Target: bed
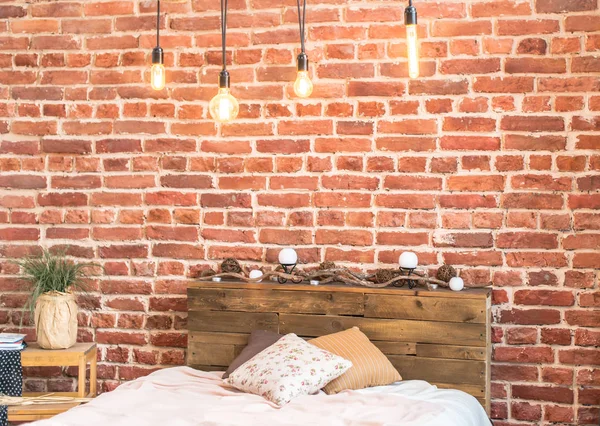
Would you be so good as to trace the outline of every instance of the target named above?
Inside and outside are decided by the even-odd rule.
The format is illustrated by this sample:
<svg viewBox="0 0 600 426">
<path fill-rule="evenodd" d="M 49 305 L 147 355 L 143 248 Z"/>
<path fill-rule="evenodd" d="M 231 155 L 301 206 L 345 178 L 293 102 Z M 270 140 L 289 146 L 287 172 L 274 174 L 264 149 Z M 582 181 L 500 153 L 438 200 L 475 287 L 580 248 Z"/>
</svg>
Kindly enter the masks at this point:
<svg viewBox="0 0 600 426">
<path fill-rule="evenodd" d="M 113 392 L 103 394 L 91 402 L 50 419 L 35 423 L 39 426 L 133 426 L 154 425 L 158 426 L 227 425 L 321 425 L 368 426 L 391 425 L 414 426 L 476 426 L 489 425 L 485 412 L 476 399 L 463 392 L 439 389 L 422 381 L 408 381 L 388 386 L 368 389 L 361 391 L 346 391 L 336 395 L 319 394 L 299 397 L 280 409 L 260 396 L 243 393 L 222 384 L 221 373 L 210 373 L 186 367 L 177 367 L 156 372 L 150 375 L 122 385 Z"/>
<path fill-rule="evenodd" d="M 85 405 L 36 424 L 40 426 L 161 425 L 177 426 L 200 425 L 330 425 L 375 426 L 383 425 L 422 426 L 481 426 L 490 424 L 486 411 L 489 407 L 490 323 L 490 294 L 488 290 L 472 290 L 461 293 L 391 288 L 373 289 L 338 286 L 315 287 L 303 285 L 232 283 L 197 283 L 188 289 L 189 329 L 188 366 L 166 369 L 125 384 Z M 243 393 L 222 383 L 221 373 L 244 347 L 252 330 L 263 329 L 311 338 L 342 330 L 357 325 L 387 356 L 405 380 L 391 385 L 329 395 L 322 393 L 299 397 L 280 408 L 259 396 Z"/>
</svg>

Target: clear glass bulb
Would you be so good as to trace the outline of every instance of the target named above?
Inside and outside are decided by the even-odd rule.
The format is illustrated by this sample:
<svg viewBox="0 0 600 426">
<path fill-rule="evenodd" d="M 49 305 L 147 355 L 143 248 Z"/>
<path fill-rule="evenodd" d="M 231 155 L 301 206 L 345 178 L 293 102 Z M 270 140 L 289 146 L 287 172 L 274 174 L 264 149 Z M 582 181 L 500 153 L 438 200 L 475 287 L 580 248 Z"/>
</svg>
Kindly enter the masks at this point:
<svg viewBox="0 0 600 426">
<path fill-rule="evenodd" d="M 151 72 L 151 85 L 154 90 L 161 90 L 165 87 L 166 81 L 166 73 L 164 65 L 159 63 L 157 63 L 152 65 Z"/>
<path fill-rule="evenodd" d="M 230 93 L 230 88 L 219 88 L 218 94 L 214 97 L 212 99 L 209 104 L 209 111 L 212 118 L 219 122 L 225 123 L 234 120 L 237 116 L 239 112 L 239 103 Z"/>
<path fill-rule="evenodd" d="M 419 59 L 417 41 L 417 25 L 406 25 L 407 41 L 407 45 L 408 67 L 408 73 L 410 78 L 417 78 L 419 75 Z"/>
<path fill-rule="evenodd" d="M 297 96 L 303 98 L 309 97 L 313 90 L 313 85 L 311 81 L 307 71 L 298 71 L 297 78 L 294 83 L 294 91 Z"/>
</svg>

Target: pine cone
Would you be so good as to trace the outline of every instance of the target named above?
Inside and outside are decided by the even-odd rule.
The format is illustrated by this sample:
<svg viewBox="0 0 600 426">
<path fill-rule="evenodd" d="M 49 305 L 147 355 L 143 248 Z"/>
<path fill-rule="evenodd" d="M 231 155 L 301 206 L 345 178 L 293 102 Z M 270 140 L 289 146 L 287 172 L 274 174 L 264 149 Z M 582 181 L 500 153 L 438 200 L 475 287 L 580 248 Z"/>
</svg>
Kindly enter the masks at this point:
<svg viewBox="0 0 600 426">
<path fill-rule="evenodd" d="M 450 265 L 443 264 L 438 270 L 436 274 L 436 278 L 440 280 L 445 282 L 449 282 L 451 278 L 456 277 L 457 275 L 455 268 Z"/>
<path fill-rule="evenodd" d="M 236 259 L 232 258 L 227 258 L 222 262 L 221 267 L 221 271 L 224 273 L 241 273 L 242 269 L 239 263 Z"/>
<path fill-rule="evenodd" d="M 400 274 L 401 273 L 397 270 L 391 269 L 379 269 L 376 271 L 375 278 L 375 282 L 378 283 L 383 283 L 387 282 L 391 280 Z"/>
<path fill-rule="evenodd" d="M 335 269 L 336 267 L 335 263 L 330 261 L 326 261 L 319 264 L 319 270 L 322 270 Z"/>
</svg>

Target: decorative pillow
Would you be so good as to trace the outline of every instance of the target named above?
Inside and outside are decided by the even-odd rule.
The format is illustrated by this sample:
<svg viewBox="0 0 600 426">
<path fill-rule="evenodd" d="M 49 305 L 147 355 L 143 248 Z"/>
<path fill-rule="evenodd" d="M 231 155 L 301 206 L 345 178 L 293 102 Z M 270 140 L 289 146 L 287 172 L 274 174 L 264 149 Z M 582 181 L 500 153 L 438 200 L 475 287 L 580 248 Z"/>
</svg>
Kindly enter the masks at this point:
<svg viewBox="0 0 600 426">
<path fill-rule="evenodd" d="M 297 396 L 315 393 L 325 385 L 345 372 L 352 366 L 351 362 L 308 343 L 294 334 L 287 334 L 274 344 L 261 352 L 231 373 L 226 382 L 240 390 L 259 395 L 280 406 L 284 405 Z"/>
<path fill-rule="evenodd" d="M 388 385 L 403 379 L 387 358 L 356 326 L 344 331 L 309 340 L 309 343 L 340 356 L 351 361 L 353 365 L 348 371 L 325 386 L 323 390 L 328 394 L 334 394 L 348 389 L 355 390 L 368 387 Z"/>
<path fill-rule="evenodd" d="M 242 351 L 232 362 L 224 374 L 223 379 L 228 378 L 231 373 L 244 363 L 259 353 L 279 340 L 283 335 L 273 332 L 265 330 L 255 330 L 250 334 L 247 346 Z"/>
</svg>

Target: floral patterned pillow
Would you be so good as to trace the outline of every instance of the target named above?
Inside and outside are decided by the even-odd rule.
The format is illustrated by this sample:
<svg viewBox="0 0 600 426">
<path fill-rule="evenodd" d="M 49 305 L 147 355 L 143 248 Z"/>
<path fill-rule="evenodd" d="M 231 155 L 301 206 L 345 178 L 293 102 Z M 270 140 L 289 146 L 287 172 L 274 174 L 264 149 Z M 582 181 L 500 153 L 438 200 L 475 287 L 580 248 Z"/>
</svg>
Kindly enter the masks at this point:
<svg viewBox="0 0 600 426">
<path fill-rule="evenodd" d="M 315 393 L 329 383 L 347 371 L 353 365 L 350 361 L 319 348 L 306 342 L 294 334 L 287 334 L 274 344 L 256 355 L 236 369 L 224 382 L 240 390 L 259 395 L 281 407 L 297 396 Z"/>
</svg>

